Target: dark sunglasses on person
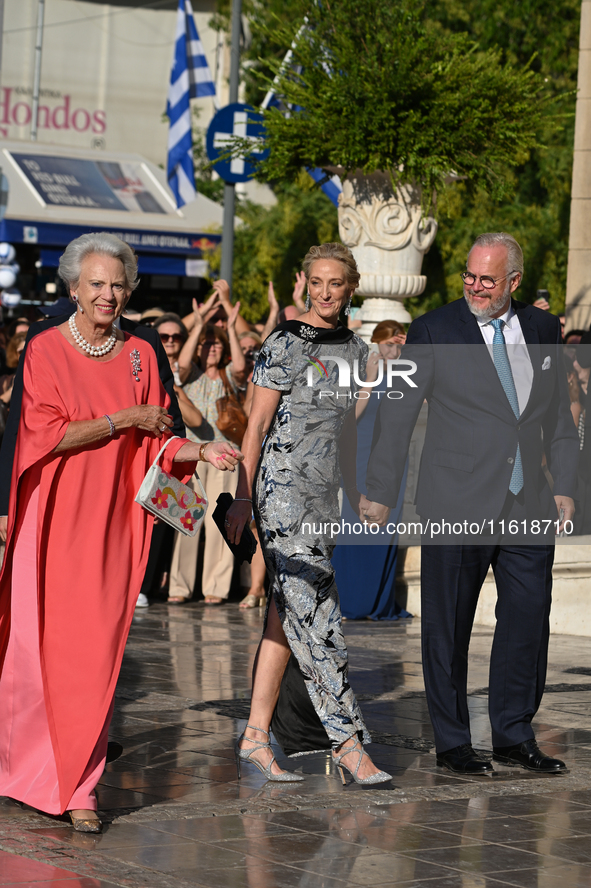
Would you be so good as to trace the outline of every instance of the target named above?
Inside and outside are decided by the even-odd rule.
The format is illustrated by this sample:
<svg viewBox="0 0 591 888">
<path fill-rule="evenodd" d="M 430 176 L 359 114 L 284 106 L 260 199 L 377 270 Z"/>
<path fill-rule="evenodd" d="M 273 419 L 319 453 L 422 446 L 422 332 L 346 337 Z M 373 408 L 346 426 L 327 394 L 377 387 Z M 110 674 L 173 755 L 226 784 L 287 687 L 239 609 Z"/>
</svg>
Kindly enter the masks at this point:
<svg viewBox="0 0 591 888">
<path fill-rule="evenodd" d="M 180 343 L 182 340 L 182 335 L 179 333 L 171 334 L 159 333 L 162 343 L 172 342 L 175 343 Z"/>
</svg>

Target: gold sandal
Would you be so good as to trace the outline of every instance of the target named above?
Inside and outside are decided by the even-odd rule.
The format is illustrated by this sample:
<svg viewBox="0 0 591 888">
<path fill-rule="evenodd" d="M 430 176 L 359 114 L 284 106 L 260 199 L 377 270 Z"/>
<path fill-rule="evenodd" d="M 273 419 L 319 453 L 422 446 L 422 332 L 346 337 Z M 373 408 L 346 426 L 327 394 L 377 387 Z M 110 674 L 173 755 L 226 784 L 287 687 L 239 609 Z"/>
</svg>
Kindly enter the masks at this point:
<svg viewBox="0 0 591 888">
<path fill-rule="evenodd" d="M 92 833 L 97 834 L 102 832 L 103 823 L 98 817 L 90 819 L 75 818 L 71 810 L 66 813 L 68 813 L 75 831 L 85 833 Z"/>
<path fill-rule="evenodd" d="M 239 607 L 241 609 L 251 609 L 260 607 L 264 607 L 266 604 L 266 596 L 257 596 L 249 594 L 240 602 Z"/>
</svg>

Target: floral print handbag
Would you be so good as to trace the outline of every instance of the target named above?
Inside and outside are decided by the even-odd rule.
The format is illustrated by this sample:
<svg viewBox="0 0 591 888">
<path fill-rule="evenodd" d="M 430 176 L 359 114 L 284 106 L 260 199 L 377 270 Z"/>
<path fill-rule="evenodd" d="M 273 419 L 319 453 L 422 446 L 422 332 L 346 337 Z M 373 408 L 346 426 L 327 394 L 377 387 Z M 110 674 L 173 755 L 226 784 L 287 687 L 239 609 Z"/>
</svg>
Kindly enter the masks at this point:
<svg viewBox="0 0 591 888">
<path fill-rule="evenodd" d="M 195 536 L 202 525 L 208 505 L 208 501 L 202 484 L 196 475 L 193 479 L 195 490 L 163 470 L 158 464 L 160 457 L 170 442 L 176 438 L 171 437 L 160 450 L 145 477 L 134 500 L 152 514 L 165 522 L 184 535 Z"/>
</svg>

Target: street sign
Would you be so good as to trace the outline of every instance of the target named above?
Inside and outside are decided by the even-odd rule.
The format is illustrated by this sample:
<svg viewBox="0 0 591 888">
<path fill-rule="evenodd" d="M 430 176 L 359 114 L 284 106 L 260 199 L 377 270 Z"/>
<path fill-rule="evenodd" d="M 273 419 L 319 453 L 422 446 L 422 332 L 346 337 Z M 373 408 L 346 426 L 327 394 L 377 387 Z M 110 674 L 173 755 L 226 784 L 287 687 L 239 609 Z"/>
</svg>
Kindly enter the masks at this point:
<svg viewBox="0 0 591 888">
<path fill-rule="evenodd" d="M 222 160 L 215 164 L 215 170 L 224 181 L 234 183 L 249 181 L 255 170 L 255 166 L 250 159 L 261 162 L 268 154 L 268 149 L 265 149 L 263 140 L 264 134 L 263 117 L 250 106 L 242 103 L 233 103 L 226 106 L 216 113 L 209 126 L 206 139 L 206 149 L 209 160 L 214 162 L 227 151 L 233 137 L 247 138 L 252 146 L 252 151 L 247 161 L 242 157 Z"/>
</svg>

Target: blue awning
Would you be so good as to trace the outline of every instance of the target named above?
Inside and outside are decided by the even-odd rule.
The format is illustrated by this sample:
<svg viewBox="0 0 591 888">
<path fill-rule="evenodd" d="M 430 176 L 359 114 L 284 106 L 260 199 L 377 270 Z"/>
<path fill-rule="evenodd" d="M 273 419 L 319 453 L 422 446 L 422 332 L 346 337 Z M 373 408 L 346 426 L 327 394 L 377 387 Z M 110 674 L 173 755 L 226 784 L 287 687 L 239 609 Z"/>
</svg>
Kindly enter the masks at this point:
<svg viewBox="0 0 591 888">
<path fill-rule="evenodd" d="M 108 231 L 115 234 L 127 243 L 138 253 L 165 254 L 195 258 L 202 258 L 210 250 L 214 249 L 221 241 L 221 235 L 199 233 L 195 234 L 179 232 L 154 231 L 108 228 L 102 227 L 97 230 Z M 97 227 L 43 222 L 37 221 L 30 223 L 19 220 L 4 218 L 0 223 L 0 240 L 14 244 L 21 243 L 52 247 L 64 247 L 72 240 L 84 234 L 96 231 Z M 185 274 L 185 271 L 151 272 L 144 268 L 144 273 Z"/>
</svg>

